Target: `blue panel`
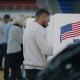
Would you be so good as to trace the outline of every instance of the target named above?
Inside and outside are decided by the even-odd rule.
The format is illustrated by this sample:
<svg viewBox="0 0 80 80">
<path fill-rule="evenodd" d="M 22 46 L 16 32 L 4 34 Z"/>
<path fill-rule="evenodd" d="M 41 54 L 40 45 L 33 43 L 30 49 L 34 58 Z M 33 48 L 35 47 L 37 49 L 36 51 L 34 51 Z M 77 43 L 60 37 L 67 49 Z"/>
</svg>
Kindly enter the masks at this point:
<svg viewBox="0 0 80 80">
<path fill-rule="evenodd" d="M 60 7 L 63 13 L 73 13 L 74 11 L 74 4 L 76 1 L 80 1 L 80 0 L 58 0 L 59 4 Z"/>
</svg>

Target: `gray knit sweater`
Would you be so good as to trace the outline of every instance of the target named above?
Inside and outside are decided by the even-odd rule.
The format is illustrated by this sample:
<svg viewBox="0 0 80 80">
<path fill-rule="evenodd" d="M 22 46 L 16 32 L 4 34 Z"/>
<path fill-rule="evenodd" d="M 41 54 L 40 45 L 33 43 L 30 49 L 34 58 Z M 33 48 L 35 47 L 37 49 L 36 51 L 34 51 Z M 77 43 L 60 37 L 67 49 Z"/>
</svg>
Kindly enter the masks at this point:
<svg viewBox="0 0 80 80">
<path fill-rule="evenodd" d="M 23 32 L 21 28 L 17 26 L 13 25 L 10 30 L 9 33 L 8 45 L 7 50 L 7 54 L 9 54 L 21 51 L 21 44 L 23 44 Z"/>
</svg>

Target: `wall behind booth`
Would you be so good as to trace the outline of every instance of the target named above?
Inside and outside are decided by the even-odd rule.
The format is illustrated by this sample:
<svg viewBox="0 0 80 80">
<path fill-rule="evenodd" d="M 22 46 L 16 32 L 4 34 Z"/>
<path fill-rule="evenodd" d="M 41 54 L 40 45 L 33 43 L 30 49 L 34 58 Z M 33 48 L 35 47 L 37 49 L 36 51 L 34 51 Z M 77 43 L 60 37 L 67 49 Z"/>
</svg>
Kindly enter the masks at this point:
<svg viewBox="0 0 80 80">
<path fill-rule="evenodd" d="M 0 17 L 2 20 L 5 14 L 9 14 L 11 18 L 13 18 L 18 15 L 22 13 L 26 15 L 27 16 L 35 16 L 35 12 L 0 12 Z"/>
<path fill-rule="evenodd" d="M 45 30 L 46 30 L 47 40 L 47 44 L 51 47 L 53 47 L 53 16 L 50 16 L 50 20 L 49 25 Z M 27 25 L 26 23 L 27 26 L 32 23 L 35 19 L 36 18 L 28 18 L 27 21 Z M 53 56 L 49 56 L 48 59 L 49 60 L 51 60 Z"/>
</svg>

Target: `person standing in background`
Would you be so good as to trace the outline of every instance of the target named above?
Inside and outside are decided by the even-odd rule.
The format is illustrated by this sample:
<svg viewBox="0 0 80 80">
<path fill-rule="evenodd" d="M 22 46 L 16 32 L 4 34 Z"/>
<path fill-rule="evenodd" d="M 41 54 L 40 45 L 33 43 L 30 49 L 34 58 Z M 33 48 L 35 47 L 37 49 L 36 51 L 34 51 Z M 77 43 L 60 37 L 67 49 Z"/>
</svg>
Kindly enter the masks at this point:
<svg viewBox="0 0 80 80">
<path fill-rule="evenodd" d="M 4 32 L 4 28 L 5 24 L 9 21 L 10 17 L 9 15 L 5 15 L 3 20 L 1 21 L 0 22 L 0 70 L 3 70 L 2 66 L 2 62 L 3 56 L 4 55 L 3 53 L 3 49 L 2 45 L 3 47 L 3 42 Z"/>
<path fill-rule="evenodd" d="M 3 46 L 4 52 L 3 50 L 5 60 L 4 61 L 4 79 L 7 80 L 9 77 L 9 70 L 7 58 L 7 51 L 6 53 L 7 50 L 8 38 L 9 31 L 12 26 L 12 25 L 14 21 L 14 18 L 12 22 L 9 22 L 5 25 L 4 30 L 4 35 L 3 42 Z"/>
<path fill-rule="evenodd" d="M 23 38 L 23 49 L 24 59 L 23 63 L 26 71 L 26 75 L 29 80 L 36 80 L 36 76 L 37 74 L 40 70 L 44 69 L 48 62 L 46 56 L 51 55 L 53 55 L 53 48 L 48 46 L 47 44 L 45 28 L 48 26 L 48 22 L 50 21 L 50 15 L 48 11 L 44 9 L 41 9 L 37 11 L 36 14 L 36 18 L 34 22 L 25 28 Z"/>
<path fill-rule="evenodd" d="M 11 70 L 11 74 L 9 78 L 6 80 L 17 80 L 15 79 L 21 80 L 21 68 L 20 68 L 23 63 L 24 58 L 23 57 L 23 27 L 25 27 L 25 23 L 24 25 L 25 22 L 24 22 L 26 18 L 26 15 L 22 14 L 21 14 L 19 15 L 15 18 L 15 19 L 13 23 L 13 25 L 10 30 L 9 32 L 9 36 L 7 49 L 7 53 L 8 59 L 9 67 Z"/>
</svg>

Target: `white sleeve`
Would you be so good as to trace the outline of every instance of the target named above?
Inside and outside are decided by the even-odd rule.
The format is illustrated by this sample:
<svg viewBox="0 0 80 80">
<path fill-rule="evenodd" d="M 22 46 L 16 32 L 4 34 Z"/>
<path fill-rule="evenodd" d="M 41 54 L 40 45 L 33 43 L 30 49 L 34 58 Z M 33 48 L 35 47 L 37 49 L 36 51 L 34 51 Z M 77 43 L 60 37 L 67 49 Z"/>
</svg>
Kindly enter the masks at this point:
<svg viewBox="0 0 80 80">
<path fill-rule="evenodd" d="M 47 43 L 46 37 L 45 34 L 46 36 L 45 31 L 43 28 L 38 28 L 35 32 L 35 40 L 37 44 L 40 49 L 42 54 L 47 55 L 53 55 L 53 48 L 48 46 Z"/>
</svg>

